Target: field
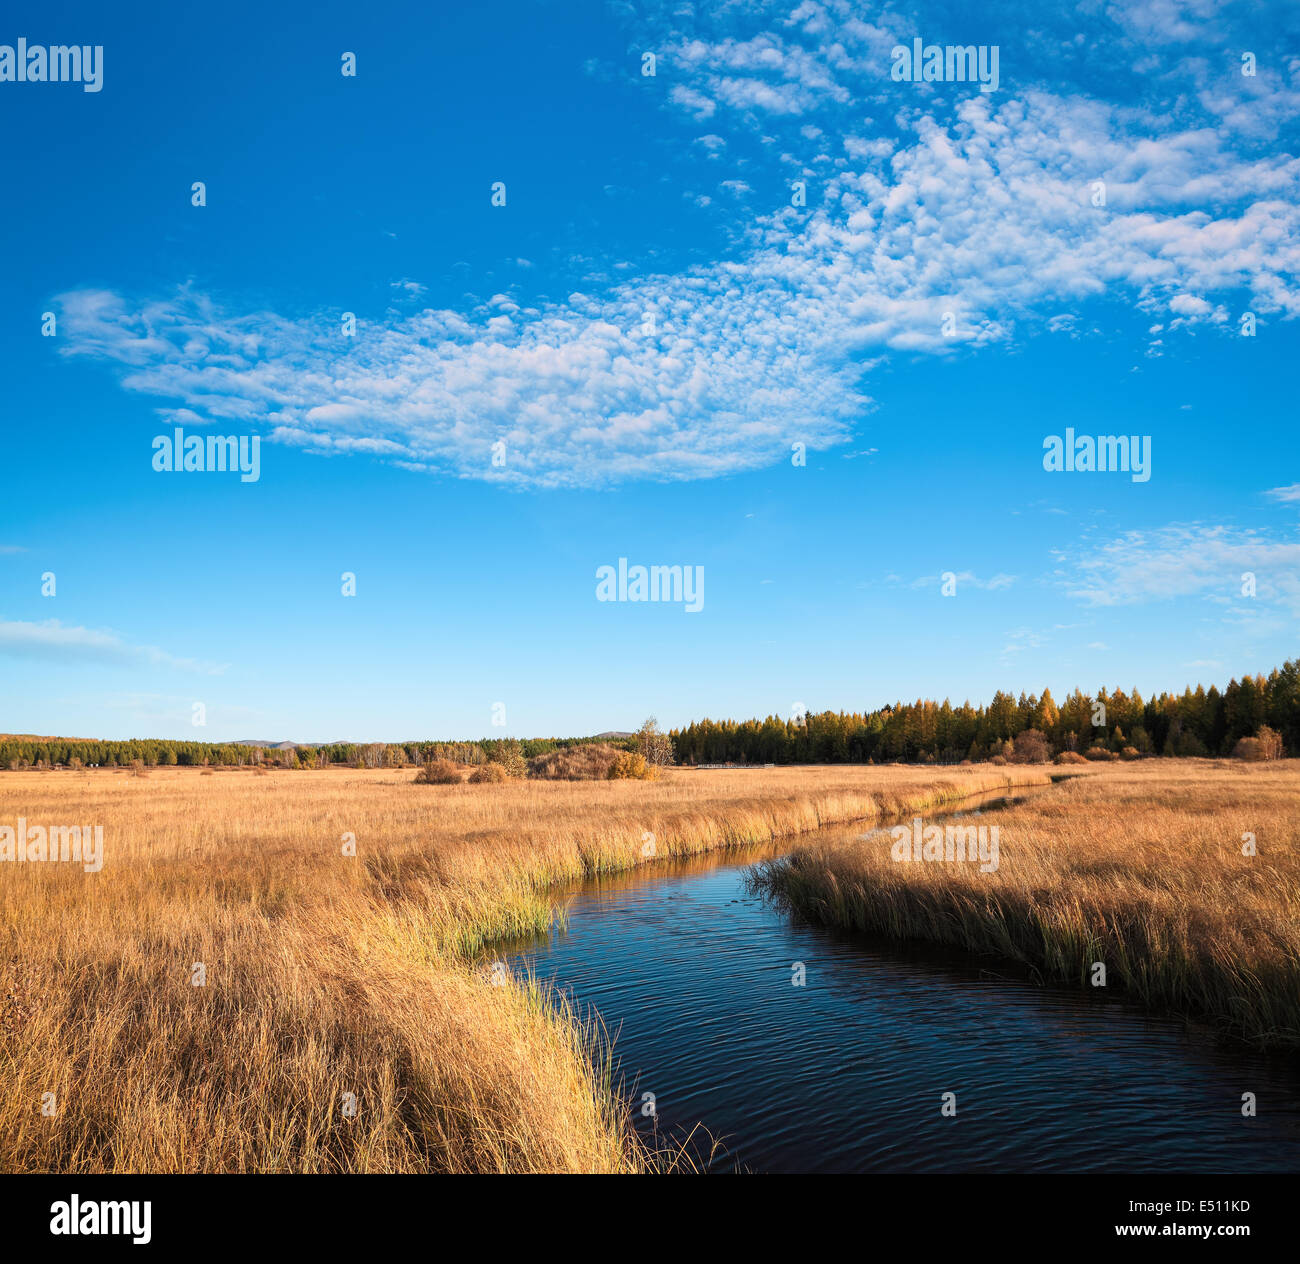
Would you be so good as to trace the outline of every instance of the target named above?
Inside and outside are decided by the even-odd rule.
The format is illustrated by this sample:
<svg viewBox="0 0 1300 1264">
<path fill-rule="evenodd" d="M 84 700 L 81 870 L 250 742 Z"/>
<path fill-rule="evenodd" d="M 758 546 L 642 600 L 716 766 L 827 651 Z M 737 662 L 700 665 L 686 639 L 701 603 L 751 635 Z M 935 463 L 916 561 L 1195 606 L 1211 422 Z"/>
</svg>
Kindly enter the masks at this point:
<svg viewBox="0 0 1300 1264">
<path fill-rule="evenodd" d="M 413 784 L 413 772 L 200 770 L 9 772 L 0 775 L 0 824 L 104 825 L 104 865 L 97 874 L 70 863 L 0 864 L 0 1170 L 77 1172 L 392 1171 L 641 1171 L 673 1164 L 637 1141 L 610 1078 L 606 1041 L 528 983 L 495 982 L 474 955 L 493 938 L 544 928 L 555 915 L 549 888 L 586 873 L 803 832 L 828 824 L 922 810 L 976 791 L 1047 781 L 1044 770 L 983 768 L 804 768 L 670 773 L 660 781 L 429 786 Z M 1265 769 L 1240 785 L 1272 785 Z"/>
<path fill-rule="evenodd" d="M 1105 963 L 1108 983 L 1153 1008 L 1211 1021 L 1227 1033 L 1263 1047 L 1295 1048 L 1300 1040 L 1300 760 L 1256 764 L 1203 760 L 1161 760 L 1101 767 L 999 814 L 1000 866 L 989 874 L 962 863 L 897 863 L 890 857 L 891 837 L 886 831 L 845 846 L 801 848 L 765 873 L 762 885 L 800 913 L 828 924 L 904 938 L 923 939 L 1020 960 L 1047 978 L 1090 987 L 1094 962 Z M 1252 835 L 1257 855 L 1242 854 Z"/>
</svg>

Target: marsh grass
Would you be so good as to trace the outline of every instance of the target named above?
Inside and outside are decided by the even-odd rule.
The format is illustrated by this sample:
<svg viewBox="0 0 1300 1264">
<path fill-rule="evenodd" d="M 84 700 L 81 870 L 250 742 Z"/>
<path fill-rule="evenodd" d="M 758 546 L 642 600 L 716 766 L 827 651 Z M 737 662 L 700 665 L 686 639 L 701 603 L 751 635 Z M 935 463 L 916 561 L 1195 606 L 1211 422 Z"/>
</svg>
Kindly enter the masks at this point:
<svg viewBox="0 0 1300 1264">
<path fill-rule="evenodd" d="M 643 863 L 643 833 L 655 833 L 657 856 L 682 856 L 920 808 L 1044 777 L 1034 770 L 800 769 L 672 773 L 656 781 L 540 782 L 424 787 L 400 770 L 311 770 L 278 776 L 168 768 L 143 779 L 97 770 L 0 774 L 0 823 L 103 824 L 104 868 L 93 875 L 72 864 L 0 864 L 0 1170 L 71 1172 L 634 1172 L 690 1165 L 684 1151 L 658 1151 L 638 1140 L 612 1079 L 607 1038 L 532 980 L 493 984 L 478 955 L 494 940 L 546 930 L 556 915 L 550 891 L 556 884 Z M 355 1094 L 356 1116 L 343 1116 L 344 1094 Z M 356 856 L 343 855 L 344 835 L 355 836 Z M 54 1114 L 41 1114 L 43 1094 L 53 1094 Z M 207 971 L 203 986 L 192 983 L 196 963 Z"/>
<path fill-rule="evenodd" d="M 1105 962 L 1109 984 L 1152 1008 L 1206 1019 L 1259 1046 L 1296 1047 L 1300 1038 L 1300 760 L 1254 766 L 1207 760 L 1152 761 L 1100 768 L 998 813 L 1000 867 L 987 875 L 971 864 L 894 862 L 889 833 L 796 849 L 786 861 L 764 868 L 758 886 L 813 920 L 901 939 L 927 940 L 1024 962 L 1048 979 L 1089 988 L 1093 963 Z M 1245 834 L 1254 834 L 1258 855 L 1242 855 Z"/>
</svg>

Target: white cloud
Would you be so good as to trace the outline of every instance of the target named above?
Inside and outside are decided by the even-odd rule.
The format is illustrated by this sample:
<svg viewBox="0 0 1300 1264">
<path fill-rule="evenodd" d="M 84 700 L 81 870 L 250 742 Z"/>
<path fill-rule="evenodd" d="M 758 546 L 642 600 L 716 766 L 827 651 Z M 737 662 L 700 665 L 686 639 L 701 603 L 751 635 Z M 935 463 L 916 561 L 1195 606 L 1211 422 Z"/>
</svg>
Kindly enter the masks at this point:
<svg viewBox="0 0 1300 1264">
<path fill-rule="evenodd" d="M 9 621 L 0 620 L 0 655 L 12 657 L 51 659 L 57 661 L 81 660 L 103 663 L 144 664 L 207 674 L 222 674 L 227 666 L 174 656 L 156 647 L 130 644 L 115 632 L 65 625 L 56 620 L 37 622 Z"/>
<path fill-rule="evenodd" d="M 1010 587 L 1016 580 L 1015 576 L 1003 573 L 998 573 L 986 579 L 981 579 L 971 571 L 954 572 L 956 588 L 959 593 L 964 586 L 987 591 L 999 591 Z M 939 587 L 943 582 L 943 575 L 935 575 L 918 577 L 911 585 L 914 588 Z"/>
<path fill-rule="evenodd" d="M 1100 545 L 1090 544 L 1066 563 L 1063 582 L 1069 595 L 1089 605 L 1106 607 L 1196 597 L 1224 607 L 1225 619 L 1241 611 L 1250 619 L 1269 606 L 1300 614 L 1300 541 L 1278 539 L 1261 532 L 1220 525 L 1176 524 L 1154 530 L 1129 532 Z M 1255 576 L 1255 597 L 1243 595 L 1243 576 L 1249 573 Z"/>
<path fill-rule="evenodd" d="M 1020 78 L 996 94 L 920 92 L 888 80 L 889 46 L 915 25 L 886 10 L 864 24 L 842 0 L 806 1 L 781 12 L 725 9 L 720 32 L 679 31 L 677 8 L 652 20 L 665 74 L 676 76 L 666 108 L 713 121 L 701 144 L 716 153 L 734 132 L 764 141 L 773 171 L 722 185 L 752 207 L 797 169 L 810 174 L 808 208 L 790 207 L 778 196 L 766 213 L 735 214 L 736 200 L 686 192 L 687 202 L 734 216 L 730 256 L 687 271 L 641 275 L 554 303 L 515 293 L 463 311 L 390 312 L 342 338 L 336 313 L 259 312 L 184 289 L 170 296 L 131 300 L 116 292 L 81 290 L 62 296 L 61 349 L 117 363 L 124 387 L 166 399 L 188 419 L 239 423 L 316 452 L 368 454 L 408 468 L 518 485 L 555 487 L 714 477 L 782 462 L 796 439 L 818 450 L 853 440 L 871 409 L 866 364 L 887 354 L 947 354 L 1014 341 L 1021 323 L 1083 337 L 1073 308 L 1103 295 L 1147 313 L 1162 332 L 1147 354 L 1171 354 L 1171 340 L 1199 329 L 1229 335 L 1246 304 L 1263 319 L 1300 316 L 1300 160 L 1243 141 L 1222 120 L 1153 100 L 1116 105 Z M 1176 41 L 1217 19 L 1204 4 L 1152 0 L 1109 21 L 1110 37 L 1131 54 L 1136 38 Z M 1205 82 L 1203 70 L 1172 51 L 1141 89 L 1177 100 Z M 1092 205 L 1095 181 L 1106 182 L 1106 205 Z M 506 464 L 491 463 L 495 441 L 506 442 Z M 642 332 L 644 312 L 655 313 L 655 333 Z"/>
<path fill-rule="evenodd" d="M 1221 5 L 1220 0 L 1120 0 L 1108 6 L 1111 17 L 1141 41 L 1180 43 L 1195 41 L 1201 44 L 1215 42 L 1223 37 L 1213 22 Z"/>
</svg>

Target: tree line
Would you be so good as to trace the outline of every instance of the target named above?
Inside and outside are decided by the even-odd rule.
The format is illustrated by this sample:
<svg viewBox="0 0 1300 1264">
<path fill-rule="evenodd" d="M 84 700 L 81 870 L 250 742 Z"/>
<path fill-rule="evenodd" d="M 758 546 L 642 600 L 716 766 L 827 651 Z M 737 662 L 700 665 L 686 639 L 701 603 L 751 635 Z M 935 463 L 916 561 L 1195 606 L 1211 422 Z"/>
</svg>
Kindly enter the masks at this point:
<svg viewBox="0 0 1300 1264">
<path fill-rule="evenodd" d="M 35 767 L 129 767 L 139 762 L 147 767 L 172 766 L 260 766 L 319 767 L 338 766 L 360 768 L 405 767 L 444 758 L 472 766 L 494 762 L 506 765 L 567 747 L 599 740 L 594 738 L 504 738 L 454 742 L 436 741 L 396 743 L 334 743 L 283 750 L 253 745 L 153 739 L 111 740 L 8 736 L 0 738 L 0 768 L 12 770 Z"/>
<path fill-rule="evenodd" d="M 1040 696 L 997 692 L 986 707 L 918 699 L 867 712 L 832 712 L 740 721 L 700 720 L 670 734 L 678 764 L 730 763 L 755 764 L 903 762 L 948 763 L 1005 756 L 1019 734 L 1032 730 L 1042 734 L 1052 756 L 1063 752 L 1187 756 L 1230 756 L 1241 739 L 1253 737 L 1265 725 L 1280 734 L 1285 751 L 1300 754 L 1300 660 L 1292 660 L 1267 675 L 1244 676 L 1223 688 L 1187 687 L 1181 695 L 1163 693 L 1145 700 L 1137 689 L 1086 694 L 1077 689 L 1058 704 L 1048 688 Z"/>
<path fill-rule="evenodd" d="M 767 764 L 901 762 L 946 763 L 1010 756 L 1017 737 L 1026 732 L 1041 733 L 1051 756 L 1065 752 L 1184 756 L 1226 756 L 1265 727 L 1276 732 L 1286 753 L 1300 754 L 1300 660 L 1289 660 L 1268 675 L 1246 675 L 1224 687 L 1188 686 L 1181 695 L 1163 693 L 1145 700 L 1137 689 L 1072 693 L 1058 705 L 1048 688 L 1041 696 L 996 692 L 988 706 L 919 700 L 864 712 L 826 712 L 740 721 L 704 719 L 664 735 L 650 719 L 637 734 L 612 744 L 643 754 L 654 764 Z M 458 764 L 510 766 L 565 747 L 606 740 L 592 737 L 386 743 L 336 743 L 285 750 L 237 744 L 153 739 L 109 740 L 9 736 L 0 738 L 0 768 L 165 765 L 241 766 L 275 764 L 297 767 L 402 767 L 446 759 Z"/>
</svg>

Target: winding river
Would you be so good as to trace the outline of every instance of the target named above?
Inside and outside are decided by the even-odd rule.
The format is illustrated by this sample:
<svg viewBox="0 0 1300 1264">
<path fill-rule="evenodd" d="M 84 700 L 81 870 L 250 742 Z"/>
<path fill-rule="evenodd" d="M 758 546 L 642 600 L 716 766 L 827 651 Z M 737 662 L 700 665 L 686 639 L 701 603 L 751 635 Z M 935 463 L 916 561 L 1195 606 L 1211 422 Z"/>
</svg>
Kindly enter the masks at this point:
<svg viewBox="0 0 1300 1264">
<path fill-rule="evenodd" d="M 1300 1171 L 1300 1065 L 1292 1058 L 1262 1055 L 1170 1018 L 1147 1015 L 1112 994 L 1036 985 L 1017 966 L 922 945 L 905 946 L 819 928 L 776 909 L 745 881 L 753 865 L 790 850 L 789 841 L 592 879 L 562 894 L 565 922 L 545 938 L 511 946 L 506 960 L 567 992 L 583 1013 L 597 1012 L 615 1041 L 619 1078 L 634 1100 L 639 1127 L 679 1143 L 697 1124 L 719 1145 L 707 1162 L 717 1170 L 812 1172 L 1019 1172 L 1042 1171 L 1207 1172 Z M 941 1095 L 956 1094 L 956 1117 L 941 1116 Z M 861 834 L 860 825 L 821 831 L 827 839 Z M 1244 1092 L 1256 1094 L 1257 1117 L 1241 1115 Z M 804 984 L 794 986 L 794 963 L 804 963 Z"/>
</svg>

